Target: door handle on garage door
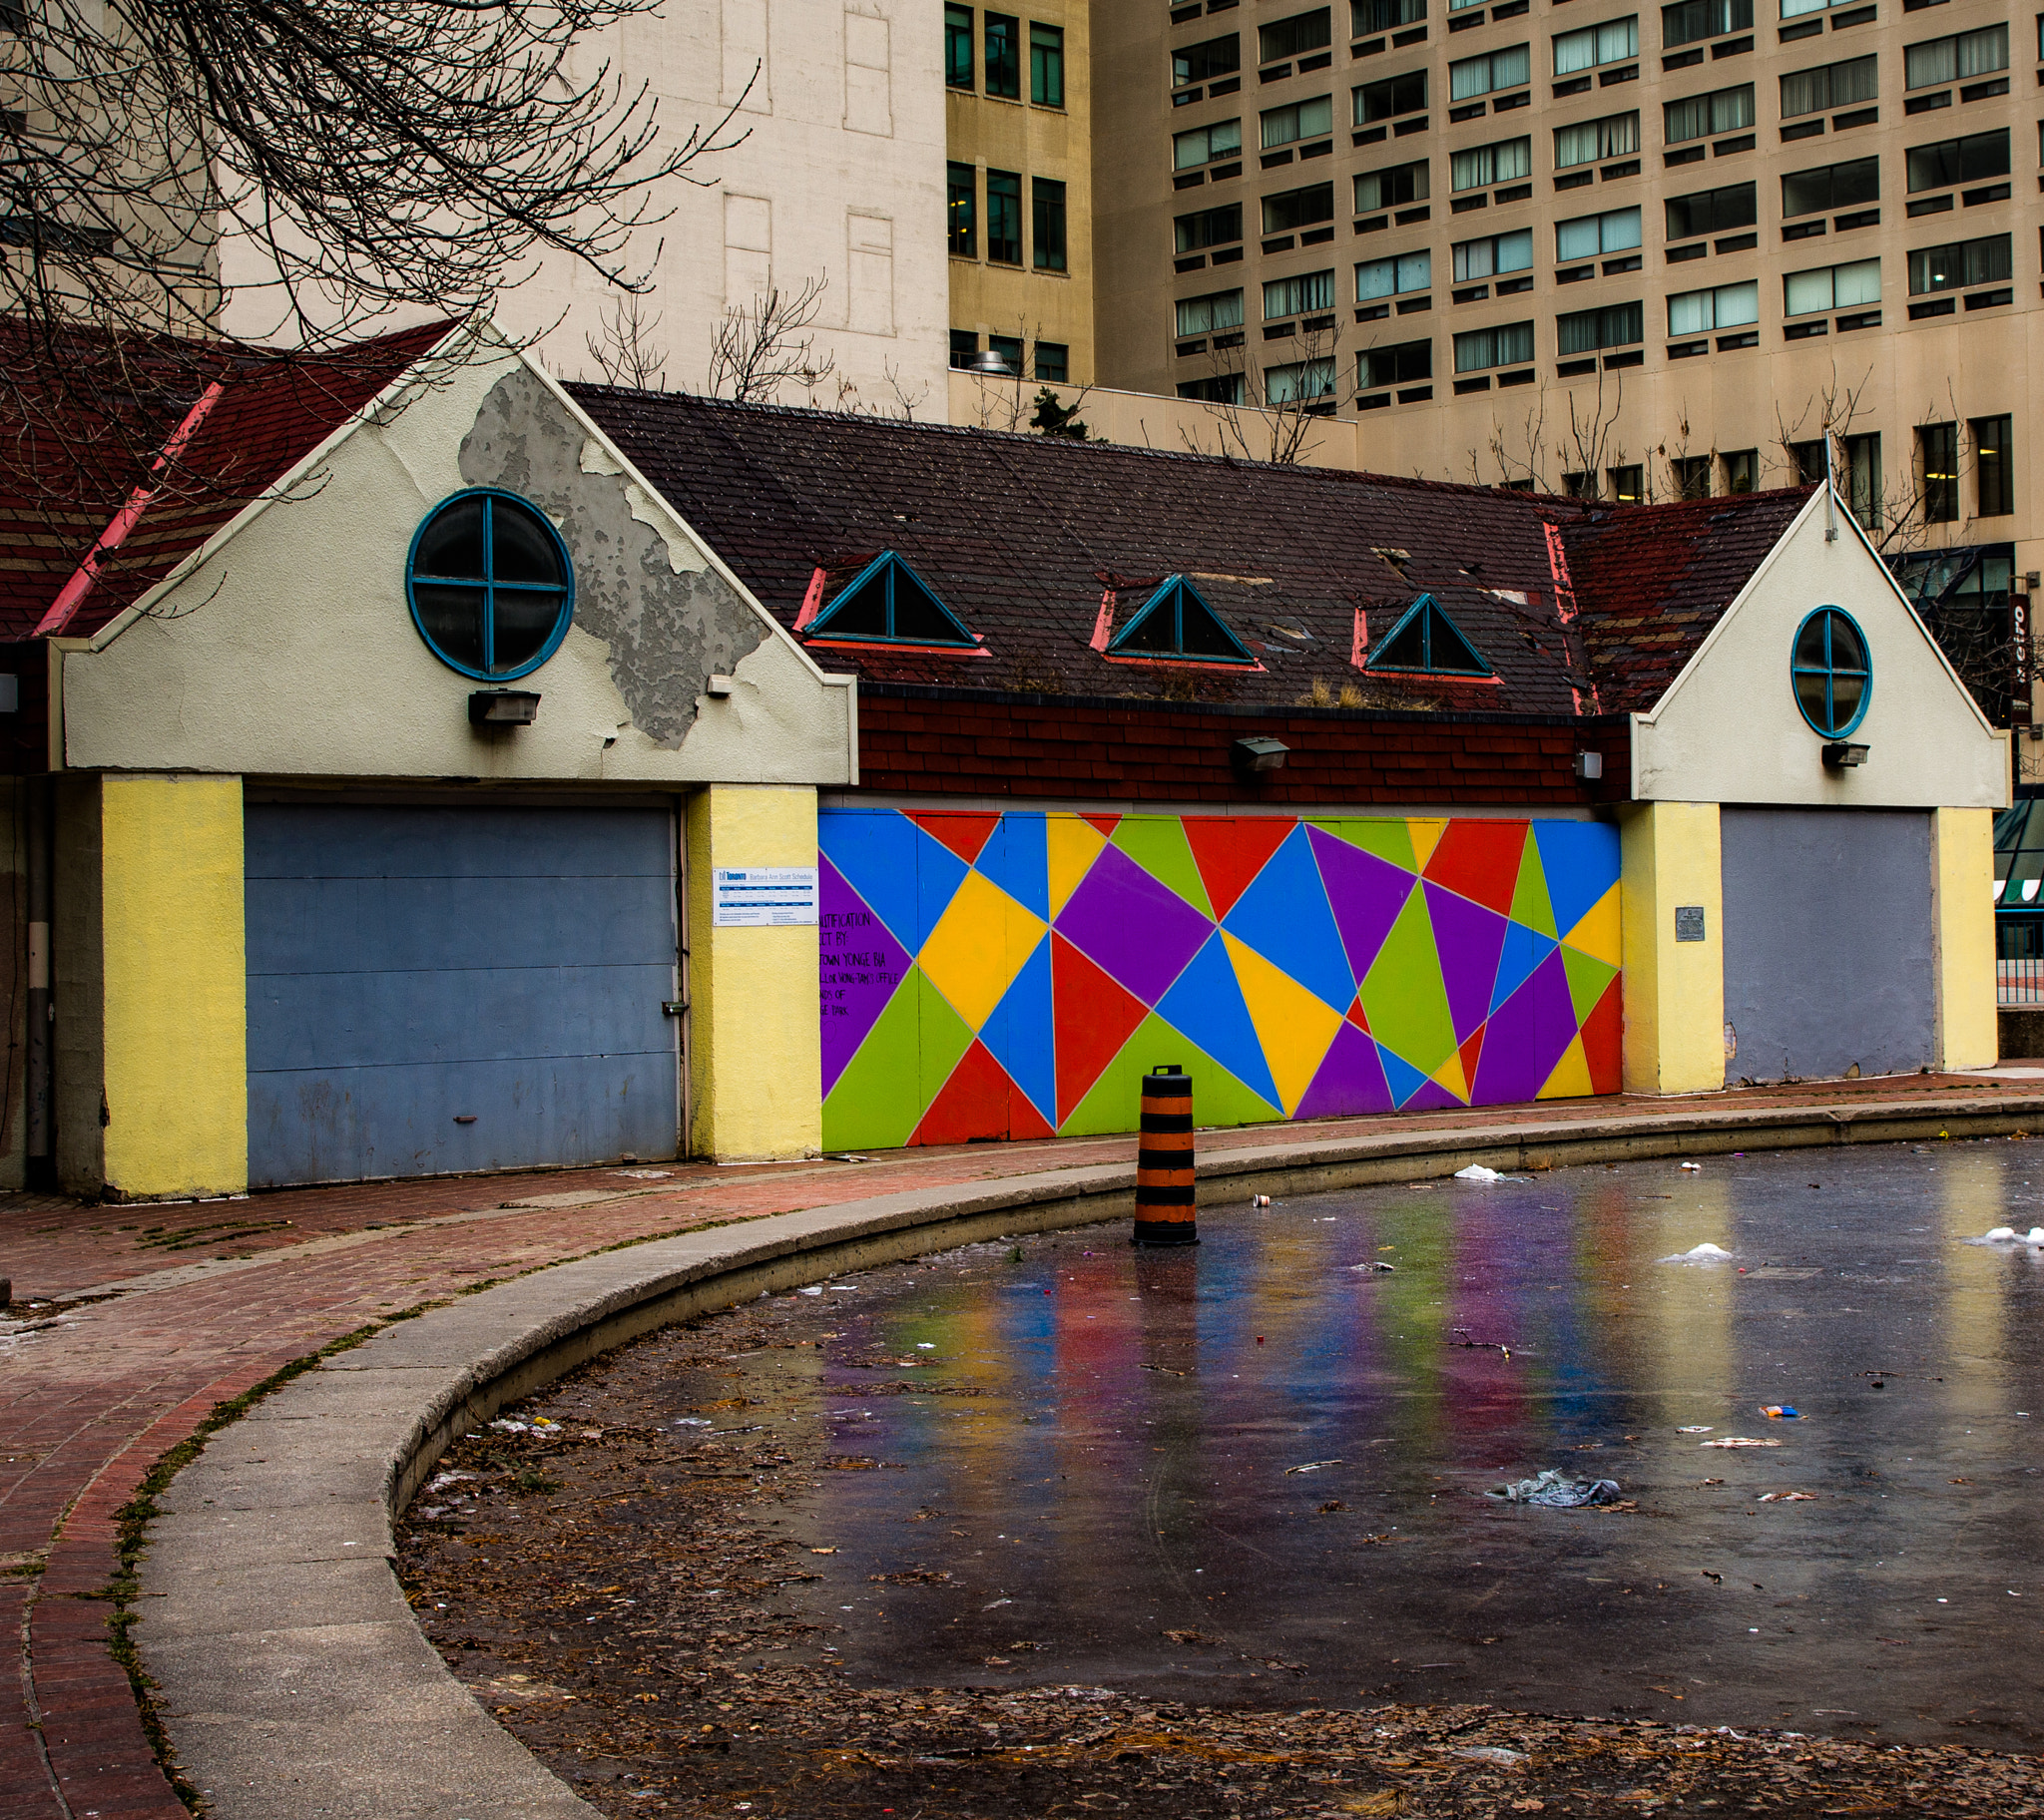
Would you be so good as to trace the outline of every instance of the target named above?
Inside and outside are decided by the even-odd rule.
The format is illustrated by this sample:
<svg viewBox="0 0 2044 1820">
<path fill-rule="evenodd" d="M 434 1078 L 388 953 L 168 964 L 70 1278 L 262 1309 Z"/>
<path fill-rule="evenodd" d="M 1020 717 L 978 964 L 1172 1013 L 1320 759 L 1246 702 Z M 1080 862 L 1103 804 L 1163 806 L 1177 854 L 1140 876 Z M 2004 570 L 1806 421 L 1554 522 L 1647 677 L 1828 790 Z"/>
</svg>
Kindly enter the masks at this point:
<svg viewBox="0 0 2044 1820">
<path fill-rule="evenodd" d="M 682 1015 L 689 1009 L 686 1001 L 677 1000 L 663 1001 L 662 1008 L 664 1014 L 671 1017 L 677 1017 Z"/>
</svg>

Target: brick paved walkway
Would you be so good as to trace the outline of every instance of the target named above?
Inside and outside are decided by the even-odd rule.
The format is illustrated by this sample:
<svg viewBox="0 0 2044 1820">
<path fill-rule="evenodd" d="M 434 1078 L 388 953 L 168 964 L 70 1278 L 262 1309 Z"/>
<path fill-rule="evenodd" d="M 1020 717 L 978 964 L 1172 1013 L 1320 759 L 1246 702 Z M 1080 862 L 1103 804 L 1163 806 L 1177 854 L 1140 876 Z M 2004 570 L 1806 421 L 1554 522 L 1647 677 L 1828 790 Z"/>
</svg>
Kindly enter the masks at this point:
<svg viewBox="0 0 2044 1820">
<path fill-rule="evenodd" d="M 618 1243 L 898 1190 L 976 1181 L 1064 1166 L 1129 1160 L 1133 1139 L 1121 1138 L 954 1147 L 757 1168 L 678 1165 L 659 1179 L 640 1171 L 594 1170 L 285 1191 L 232 1201 L 110 1207 L 0 1194 L 0 1271 L 14 1282 L 14 1320 L 0 1323 L 0 1609 L 19 1643 L 18 1672 L 0 1685 L 0 1820 L 179 1820 L 186 1813 L 153 1761 L 124 1673 L 109 1651 L 107 1588 L 115 1572 L 118 1516 L 157 1459 L 193 1433 L 213 1409 L 325 1343 L 400 1311 L 495 1279 Z M 2044 1091 L 2044 1080 L 1918 1077 L 1712 1095 L 1699 1108 L 1834 1106 L 1871 1101 L 2021 1098 Z M 1616 1100 L 1275 1128 L 1294 1136 L 1451 1129 L 1459 1124 L 1534 1124 L 1581 1115 L 1663 1117 L 1684 1102 Z M 1271 1140 L 1269 1128 L 1203 1135 L 1207 1151 Z"/>
</svg>

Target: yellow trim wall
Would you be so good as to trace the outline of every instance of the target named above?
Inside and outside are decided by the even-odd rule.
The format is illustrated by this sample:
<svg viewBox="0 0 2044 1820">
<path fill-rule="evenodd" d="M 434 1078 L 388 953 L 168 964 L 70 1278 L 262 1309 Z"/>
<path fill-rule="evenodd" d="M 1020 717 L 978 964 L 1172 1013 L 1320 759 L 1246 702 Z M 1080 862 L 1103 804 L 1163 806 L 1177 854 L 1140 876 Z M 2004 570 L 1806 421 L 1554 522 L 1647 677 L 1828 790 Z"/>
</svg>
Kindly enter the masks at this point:
<svg viewBox="0 0 2044 1820">
<path fill-rule="evenodd" d="M 719 784 L 692 795 L 687 808 L 690 1033 L 691 1150 L 722 1159 L 802 1156 L 820 1149 L 820 1052 L 816 926 L 719 929 L 712 925 L 712 875 L 715 868 L 817 865 L 816 791 L 812 788 Z"/>
<path fill-rule="evenodd" d="M 242 783 L 238 777 L 109 776 L 100 789 L 105 1088 L 103 1144 L 105 1188 L 121 1198 L 233 1193 L 247 1187 L 247 1004 Z"/>
<path fill-rule="evenodd" d="M 1621 811 L 1622 881 L 1622 950 L 1624 958 L 1624 1086 L 1630 1094 L 1675 1094 L 1718 1090 L 1725 1083 L 1722 881 L 1719 806 L 1715 803 L 1658 802 L 1632 805 Z M 1703 906 L 1707 937 L 1701 942 L 1676 942 L 1675 913 L 1678 906 Z"/>
<path fill-rule="evenodd" d="M 1938 1014 L 1938 1068 L 1948 1071 L 1990 1066 L 1998 1059 L 1997 993 L 1993 899 L 1993 811 L 1985 809 L 1938 808 L 1933 819 L 1933 946 Z"/>
</svg>

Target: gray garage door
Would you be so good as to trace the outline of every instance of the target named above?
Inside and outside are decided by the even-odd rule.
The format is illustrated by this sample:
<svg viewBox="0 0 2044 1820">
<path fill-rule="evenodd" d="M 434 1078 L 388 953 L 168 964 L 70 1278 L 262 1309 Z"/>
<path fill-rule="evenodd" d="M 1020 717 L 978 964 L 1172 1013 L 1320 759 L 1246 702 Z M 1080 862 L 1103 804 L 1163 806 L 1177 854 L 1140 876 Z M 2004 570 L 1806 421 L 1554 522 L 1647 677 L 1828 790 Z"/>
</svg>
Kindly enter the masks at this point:
<svg viewBox="0 0 2044 1820">
<path fill-rule="evenodd" d="M 1930 815 L 1919 811 L 1725 808 L 1722 814 L 1725 1000 L 1728 1035 L 1727 1081 L 1837 1077 L 1855 1065 L 1865 1075 L 1913 1071 L 1935 1060 L 1935 994 L 1932 964 Z"/>
<path fill-rule="evenodd" d="M 251 1183 L 266 1185 L 675 1155 L 678 1131 L 678 1028 L 662 1006 L 676 997 L 677 939 L 673 817 L 664 809 L 403 807 L 251 803 L 246 822 Z"/>
</svg>

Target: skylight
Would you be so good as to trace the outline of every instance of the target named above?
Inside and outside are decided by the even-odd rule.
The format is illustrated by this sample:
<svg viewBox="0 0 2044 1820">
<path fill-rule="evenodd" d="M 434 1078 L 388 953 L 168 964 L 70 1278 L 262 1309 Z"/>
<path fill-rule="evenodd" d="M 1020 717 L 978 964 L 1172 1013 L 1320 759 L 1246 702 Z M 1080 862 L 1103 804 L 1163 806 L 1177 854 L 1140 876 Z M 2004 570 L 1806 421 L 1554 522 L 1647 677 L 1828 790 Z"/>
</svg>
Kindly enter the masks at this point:
<svg viewBox="0 0 2044 1820">
<path fill-rule="evenodd" d="M 1371 652 L 1366 665 L 1369 670 L 1452 676 L 1488 677 L 1495 674 L 1429 594 L 1422 594 Z"/>
<path fill-rule="evenodd" d="M 1184 575 L 1170 576 L 1109 643 L 1107 655 L 1116 657 L 1194 660 L 1203 663 L 1253 665 L 1257 662 Z"/>
<path fill-rule="evenodd" d="M 812 640 L 977 648 L 981 643 L 897 554 L 888 550 L 868 564 L 802 632 Z"/>
</svg>

